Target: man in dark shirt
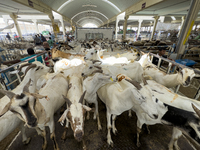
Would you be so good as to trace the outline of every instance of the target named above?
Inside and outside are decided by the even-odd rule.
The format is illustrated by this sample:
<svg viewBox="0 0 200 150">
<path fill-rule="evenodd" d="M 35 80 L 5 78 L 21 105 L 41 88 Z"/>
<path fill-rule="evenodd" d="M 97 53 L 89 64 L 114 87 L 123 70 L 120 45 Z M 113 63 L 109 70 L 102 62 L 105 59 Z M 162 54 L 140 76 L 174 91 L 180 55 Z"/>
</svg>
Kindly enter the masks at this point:
<svg viewBox="0 0 200 150">
<path fill-rule="evenodd" d="M 168 47 L 159 47 L 159 51 L 157 55 L 164 58 L 167 58 L 166 54 L 165 56 L 166 48 Z M 155 57 L 153 57 L 153 59 L 152 63 L 156 65 L 157 67 L 159 60 L 159 58 Z M 162 65 L 163 61 L 162 59 L 160 65 L 161 66 Z"/>
</svg>

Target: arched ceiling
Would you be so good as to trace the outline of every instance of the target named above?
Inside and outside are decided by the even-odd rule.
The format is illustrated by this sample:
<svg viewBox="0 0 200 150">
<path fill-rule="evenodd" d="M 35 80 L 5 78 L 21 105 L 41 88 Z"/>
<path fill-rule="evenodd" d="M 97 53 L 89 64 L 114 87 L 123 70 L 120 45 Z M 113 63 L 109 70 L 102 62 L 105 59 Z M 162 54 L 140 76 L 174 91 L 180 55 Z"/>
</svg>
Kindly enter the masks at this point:
<svg viewBox="0 0 200 150">
<path fill-rule="evenodd" d="M 125 1 L 119 0 L 39 0 L 42 1 L 44 3 L 48 5 L 55 10 L 56 10 L 67 17 L 71 19 L 73 18 L 73 21 L 77 21 L 81 18 L 83 17 L 94 16 L 100 19 L 104 22 L 123 11 L 134 4 L 140 1 L 141 0 L 129 0 Z M 88 20 L 88 18 L 85 19 Z"/>
<path fill-rule="evenodd" d="M 91 23 L 97 25 L 98 27 L 101 23 L 93 19 L 89 19 L 82 21 L 80 25 L 83 26 L 86 24 Z"/>
</svg>

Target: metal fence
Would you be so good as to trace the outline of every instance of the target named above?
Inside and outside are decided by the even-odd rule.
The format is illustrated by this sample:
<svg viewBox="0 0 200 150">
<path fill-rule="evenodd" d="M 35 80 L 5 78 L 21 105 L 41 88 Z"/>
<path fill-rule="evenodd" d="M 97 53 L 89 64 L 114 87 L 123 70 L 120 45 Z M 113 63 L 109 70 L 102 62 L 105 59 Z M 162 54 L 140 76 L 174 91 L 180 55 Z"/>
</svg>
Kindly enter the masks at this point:
<svg viewBox="0 0 200 150">
<path fill-rule="evenodd" d="M 46 51 L 30 58 L 20 62 L 12 65 L 4 69 L 0 70 L 0 83 L 3 89 L 7 90 L 11 90 L 15 88 L 18 84 L 19 83 L 21 83 L 22 79 L 21 79 L 24 75 L 19 73 L 16 71 L 13 75 L 9 73 L 12 71 L 14 71 L 14 68 L 21 64 L 25 62 L 27 62 L 34 59 L 37 61 L 37 57 L 41 56 L 47 53 Z M 45 63 L 44 59 L 43 58 L 42 56 L 43 63 Z"/>
<path fill-rule="evenodd" d="M 168 74 L 175 73 L 175 71 L 177 67 L 182 68 L 187 68 L 193 70 L 194 70 L 195 74 L 199 74 L 200 76 L 200 70 L 194 69 L 190 67 L 177 63 L 168 59 L 164 58 L 152 53 L 149 53 L 149 56 L 153 56 L 151 58 L 151 62 L 153 61 L 153 57 L 157 57 L 159 60 L 157 65 L 158 69 L 160 69 L 162 71 L 166 72 Z M 191 86 L 197 90 L 195 94 L 194 99 L 198 99 L 200 96 L 200 80 L 198 79 L 193 78 L 193 80 L 194 80 L 199 84 L 196 84 L 196 86 L 191 84 L 190 86 Z M 135 49 L 139 52 L 141 53 L 142 52 L 146 53 L 148 51 L 145 51 L 135 46 L 129 46 Z M 168 63 L 168 67 L 166 68 L 162 66 L 163 67 L 160 67 L 161 61 L 167 62 Z M 175 93 L 177 93 L 179 91 L 180 85 L 178 85 L 175 89 Z M 174 66 L 173 69 L 172 68 L 172 64 Z M 171 69 L 173 70 L 172 72 Z"/>
</svg>

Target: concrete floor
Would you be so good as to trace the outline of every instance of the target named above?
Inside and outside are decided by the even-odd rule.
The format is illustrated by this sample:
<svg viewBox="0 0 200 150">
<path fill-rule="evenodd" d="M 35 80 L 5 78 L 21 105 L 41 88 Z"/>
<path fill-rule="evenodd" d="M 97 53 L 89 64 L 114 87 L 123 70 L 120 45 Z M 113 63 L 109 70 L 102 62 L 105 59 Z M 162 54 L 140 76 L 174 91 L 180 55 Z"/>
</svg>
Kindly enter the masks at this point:
<svg viewBox="0 0 200 150">
<path fill-rule="evenodd" d="M 159 124 L 155 125 L 149 127 L 151 134 L 147 134 L 144 127 L 140 137 L 141 147 L 138 149 L 135 143 L 136 141 L 136 117 L 133 112 L 133 117 L 129 118 L 128 116 L 128 112 L 124 112 L 124 113 L 117 117 L 116 123 L 116 127 L 118 131 L 116 136 L 112 134 L 112 139 L 114 143 L 114 148 L 108 146 L 106 137 L 107 133 L 106 124 L 107 123 L 106 118 L 106 109 L 103 103 L 99 101 L 99 106 L 100 118 L 102 125 L 103 131 L 97 131 L 97 125 L 96 120 L 93 120 L 93 114 L 90 115 L 90 120 L 85 120 L 85 137 L 86 145 L 88 150 L 168 150 L 168 144 L 170 140 L 172 131 L 172 127 Z M 82 142 L 78 143 L 74 138 L 71 128 L 68 129 L 67 137 L 66 141 L 62 141 L 61 138 L 64 128 L 57 122 L 60 116 L 59 112 L 55 113 L 56 132 L 56 137 L 60 150 L 67 150 L 65 149 L 74 150 L 82 150 Z M 27 133 L 28 137 L 32 138 L 28 145 L 23 145 L 21 137 L 21 133 L 13 143 L 9 150 L 30 150 L 41 149 L 42 143 L 42 137 L 38 136 L 36 131 L 32 129 L 28 129 Z M 192 150 L 191 146 L 188 143 L 185 138 L 181 137 L 178 142 L 181 150 Z M 53 150 L 53 144 L 49 136 L 49 129 L 47 128 L 47 137 L 48 143 L 47 150 Z"/>
</svg>

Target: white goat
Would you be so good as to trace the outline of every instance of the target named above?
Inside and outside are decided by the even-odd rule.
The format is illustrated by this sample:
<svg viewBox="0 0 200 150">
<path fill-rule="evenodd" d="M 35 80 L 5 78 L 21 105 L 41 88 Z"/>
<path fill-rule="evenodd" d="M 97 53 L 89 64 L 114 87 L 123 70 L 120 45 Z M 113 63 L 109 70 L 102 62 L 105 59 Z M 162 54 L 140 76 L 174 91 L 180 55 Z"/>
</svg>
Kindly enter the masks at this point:
<svg viewBox="0 0 200 150">
<path fill-rule="evenodd" d="M 113 145 L 113 141 L 112 141 L 110 133 L 111 125 L 110 120 L 112 115 L 112 121 L 114 122 L 115 119 L 117 115 L 119 115 L 125 111 L 129 110 L 133 107 L 138 107 L 139 104 L 145 112 L 151 117 L 155 119 L 158 117 L 157 109 L 156 109 L 154 105 L 152 105 L 152 96 L 149 89 L 145 86 L 141 85 L 136 82 L 132 81 L 135 83 L 136 87 L 135 87 L 131 84 L 125 80 L 124 81 L 122 75 L 118 77 L 121 78 L 121 82 L 114 83 L 110 83 L 103 86 L 98 90 L 97 91 L 98 95 L 103 102 L 105 103 L 107 110 L 107 126 L 108 132 L 107 137 L 107 141 L 109 145 Z M 114 132 L 115 134 L 116 130 L 114 123 L 112 124 L 113 134 Z M 95 85 L 93 84 L 87 86 L 95 87 Z"/>
<path fill-rule="evenodd" d="M 1 113 L 2 116 L 5 113 L 9 110 L 16 114 L 29 128 L 35 128 L 39 135 L 43 136 L 44 139 L 42 149 L 46 149 L 47 145 L 46 133 L 45 126 L 48 126 L 50 129 L 50 136 L 53 142 L 55 150 L 59 150 L 57 142 L 56 143 L 55 132 L 54 113 L 63 105 L 65 101 L 62 95 L 67 95 L 67 91 L 68 83 L 65 77 L 61 74 L 60 74 L 47 81 L 47 83 L 39 92 L 39 94 L 34 93 L 30 93 L 28 89 L 30 82 L 30 80 L 24 88 L 22 93 L 19 95 L 12 92 L 1 90 L 0 91 L 5 94 L 9 97 L 11 101 L 6 105 Z M 48 98 L 48 101 L 45 99 L 46 98 Z M 47 97 L 46 96 L 42 95 L 47 95 Z"/>
<path fill-rule="evenodd" d="M 98 89 L 106 84 L 110 83 L 114 81 L 116 81 L 116 77 L 113 77 L 109 75 L 105 75 L 101 73 L 97 73 L 93 76 L 90 76 L 86 78 L 83 82 L 83 88 L 85 92 L 85 90 L 87 91 L 85 96 L 84 99 L 85 100 L 89 103 L 93 103 L 95 104 L 95 108 L 94 117 L 93 119 L 96 119 L 97 117 L 98 129 L 99 130 L 101 130 L 102 129 L 99 117 L 98 108 L 98 104 L 97 97 L 96 93 Z M 88 120 L 89 118 L 89 113 L 88 111 L 87 118 Z"/>
<path fill-rule="evenodd" d="M 74 76 L 70 76 L 69 79 L 69 84 L 67 97 L 64 97 L 68 105 L 68 109 L 66 110 L 65 111 L 59 120 L 63 125 L 63 123 L 66 118 L 66 125 L 65 130 L 63 134 L 62 139 L 65 140 L 66 138 L 66 132 L 68 127 L 68 123 L 70 122 L 72 130 L 73 130 L 75 139 L 78 141 L 82 141 L 84 134 L 84 119 L 83 117 L 86 111 L 90 111 L 92 109 L 84 105 L 82 105 L 83 100 L 86 92 L 83 93 L 82 78 L 80 77 Z M 86 148 L 84 143 L 82 147 Z"/>
<path fill-rule="evenodd" d="M 162 71 L 161 71 L 153 64 L 152 64 L 148 58 L 148 54 L 144 54 L 138 62 L 139 62 L 144 69 L 144 75 L 148 75 L 152 77 L 155 81 L 169 88 L 174 87 L 180 84 L 184 86 L 185 87 L 190 85 L 190 81 L 192 80 L 195 75 L 194 71 L 190 69 L 186 68 L 184 68 L 179 72 L 175 74 L 167 74 Z"/>
<path fill-rule="evenodd" d="M 103 72 L 103 73 L 117 76 L 119 74 L 124 74 L 130 78 L 136 80 L 137 82 L 141 82 L 142 80 L 143 69 L 139 63 L 137 62 L 135 62 L 127 64 L 115 64 L 111 66 L 109 65 L 101 65 L 97 62 L 93 61 L 94 63 L 85 68 L 81 75 L 83 76 L 87 76 L 96 72 Z"/>
<path fill-rule="evenodd" d="M 34 65 L 28 64 L 28 66 L 24 66 L 22 69 L 23 72 L 27 72 L 24 78 L 20 84 L 14 89 L 12 91 L 13 93 L 18 94 L 22 93 L 23 88 L 30 79 L 32 80 L 31 86 L 29 88 L 30 92 L 34 93 L 36 89 L 36 82 L 40 76 L 44 75 L 45 74 L 49 71 L 49 68 L 47 67 L 42 67 Z M 15 116 L 12 112 L 8 111 L 5 115 L 0 118 L 0 141 L 2 140 L 9 134 L 17 127 L 18 127 L 21 122 L 16 115 Z M 6 105 L 10 101 L 8 97 L 6 96 L 4 96 L 0 101 L 0 113 Z M 23 137 L 22 139 L 25 144 L 29 142 L 30 139 L 27 140 Z M 23 133 L 22 131 L 22 136 L 26 136 Z M 28 70 L 29 68 L 29 72 Z"/>
<path fill-rule="evenodd" d="M 195 112 L 192 106 L 192 104 L 195 104 L 196 107 L 200 108 L 200 102 L 196 100 L 192 99 L 179 95 L 175 93 L 174 93 L 164 86 L 152 80 L 149 80 L 147 81 L 151 88 L 155 97 L 159 99 L 161 101 L 167 104 L 181 109 L 184 110 L 192 112 Z M 173 145 L 177 148 L 175 149 L 179 149 L 177 142 L 179 137 L 182 135 L 181 131 L 176 128 L 174 128 L 173 131 L 172 138 L 169 144 L 169 148 L 170 150 L 173 149 Z"/>
<path fill-rule="evenodd" d="M 103 59 L 100 58 L 100 51 L 95 49 L 92 49 L 85 55 L 84 60 L 98 60 L 102 62 L 102 64 L 109 65 L 111 65 L 119 63 L 128 63 L 131 61 L 128 61 L 128 59 L 124 57 L 117 58 L 113 57 L 111 57 Z"/>
</svg>

